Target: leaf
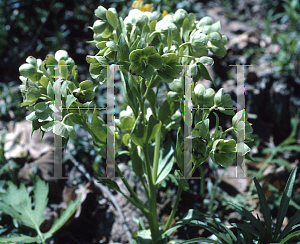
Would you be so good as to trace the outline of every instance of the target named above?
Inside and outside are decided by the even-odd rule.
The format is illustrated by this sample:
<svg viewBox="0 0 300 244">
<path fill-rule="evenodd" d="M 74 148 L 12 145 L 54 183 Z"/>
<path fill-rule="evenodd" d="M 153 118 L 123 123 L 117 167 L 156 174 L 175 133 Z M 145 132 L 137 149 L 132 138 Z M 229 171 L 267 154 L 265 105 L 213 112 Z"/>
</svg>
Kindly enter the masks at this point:
<svg viewBox="0 0 300 244">
<path fill-rule="evenodd" d="M 188 18 L 185 18 L 183 22 L 182 28 L 183 30 L 183 38 L 185 42 L 187 42 L 189 37 L 190 27 L 191 23 L 189 22 Z"/>
<path fill-rule="evenodd" d="M 131 152 L 130 155 L 130 156 L 132 160 L 132 168 L 134 172 L 138 177 L 142 177 L 143 175 L 144 174 L 142 164 L 143 166 L 143 162 L 142 160 L 138 154 L 137 149 L 137 147 L 134 147 Z"/>
<path fill-rule="evenodd" d="M 101 118 L 97 116 L 97 111 L 95 108 L 93 113 L 91 125 L 91 130 L 93 133 L 93 139 L 94 143 L 95 141 L 103 145 L 106 144 L 107 133 L 107 129 L 105 123 Z"/>
<path fill-rule="evenodd" d="M 253 214 L 243 207 L 242 207 L 230 202 L 226 202 L 229 204 L 233 206 L 236 210 L 238 212 L 243 216 L 247 218 L 246 219 L 251 221 L 252 225 L 254 225 L 260 232 L 264 231 L 264 229 L 261 222 L 253 216 Z"/>
<path fill-rule="evenodd" d="M 203 242 L 203 241 L 207 243 L 211 243 L 220 244 L 220 243 L 222 244 L 221 242 L 215 241 L 211 239 L 202 237 L 198 238 L 194 238 L 190 240 L 182 242 L 180 243 L 182 244 L 197 243 L 201 241 Z"/>
<path fill-rule="evenodd" d="M 190 223 L 193 220 L 201 219 L 205 219 L 205 218 L 204 214 L 199 211 L 194 209 L 190 209 L 183 219 L 182 219 L 179 221 L 172 227 L 165 232 L 163 234 L 162 238 L 166 238 L 164 237 L 168 236 L 174 231 L 182 226 L 183 226 Z"/>
<path fill-rule="evenodd" d="M 46 207 L 48 202 L 48 198 L 47 198 L 49 189 L 47 183 L 42 181 L 37 175 L 33 192 L 34 194 L 33 199 L 34 209 L 32 209 L 32 200 L 24 184 L 22 183 L 19 189 L 11 182 L 8 183 L 8 188 L 6 193 L 1 193 L 0 209 L 4 212 L 10 215 L 14 218 L 19 220 L 26 226 L 36 230 L 39 236 L 33 237 L 22 235 L 19 236 L 13 235 L 9 237 L 0 237 L 0 243 L 12 243 L 18 242 L 31 243 L 35 242 L 40 243 L 45 243 L 46 239 L 50 238 L 56 230 L 58 230 L 70 217 L 75 211 L 80 201 L 80 196 L 75 203 L 71 201 L 67 208 L 61 215 L 59 219 L 56 218 L 50 230 L 46 233 L 41 233 L 40 228 L 41 225 L 44 221 L 43 213 Z"/>
<path fill-rule="evenodd" d="M 157 180 L 155 184 L 159 184 L 159 182 L 163 180 L 170 172 L 173 166 L 174 157 L 173 152 L 174 154 L 174 150 L 171 145 L 170 138 L 169 139 L 167 142 L 166 148 L 165 148 L 160 151 L 160 155 L 158 167 L 157 176 Z"/>
<path fill-rule="evenodd" d="M 47 95 L 52 99 L 50 100 L 54 100 L 54 90 L 52 85 L 51 82 L 49 82 L 47 88 Z"/>
<path fill-rule="evenodd" d="M 172 116 L 176 111 L 179 107 L 181 105 L 177 102 L 173 102 L 168 99 L 166 99 L 163 103 L 159 109 L 158 118 L 162 123 L 163 124 L 165 124 L 166 120 Z"/>
<path fill-rule="evenodd" d="M 80 202 L 81 198 L 82 195 L 80 193 L 80 196 L 75 200 L 77 201 L 70 201 L 67 208 L 61 212 L 60 217 L 60 218 L 55 217 L 53 224 L 48 232 L 44 234 L 45 238 L 46 239 L 50 238 L 55 232 L 61 228 L 74 213 L 76 210 Z"/>
<path fill-rule="evenodd" d="M 143 116 L 141 111 L 137 119 L 136 120 L 131 133 L 131 138 L 134 143 L 139 146 L 144 147 L 144 145 L 146 141 L 146 134 L 144 121 Z"/>
<path fill-rule="evenodd" d="M 31 204 L 31 199 L 27 190 L 24 184 L 21 184 L 20 189 L 15 185 L 11 182 L 7 183 L 9 184 L 8 189 L 6 194 L 1 194 L 2 198 L 1 203 L 8 206 L 3 211 L 11 215 L 15 218 L 23 222 L 23 224 L 31 228 L 35 229 L 39 228 L 39 227 L 44 220 L 43 213 L 48 201 L 47 197 L 48 193 L 48 187 L 45 182 L 43 182 L 38 176 L 36 184 L 34 191 L 34 204 L 35 208 L 32 211 Z"/>
<path fill-rule="evenodd" d="M 106 17 L 110 25 L 115 29 L 117 29 L 118 25 L 118 19 L 114 14 L 112 11 L 108 10 L 106 13 Z"/>
<path fill-rule="evenodd" d="M 264 219 L 266 226 L 266 236 L 271 238 L 272 236 L 272 231 L 271 227 L 272 223 L 272 220 L 269 207 L 268 206 L 264 193 L 262 188 L 259 184 L 256 178 L 254 176 L 254 181 L 257 191 L 259 198 L 260 205 L 261 209 Z"/>
<path fill-rule="evenodd" d="M 152 241 L 151 234 L 150 230 L 140 230 L 142 231 L 138 231 L 137 235 L 137 239 L 139 243 L 148 244 L 152 244 Z"/>
<path fill-rule="evenodd" d="M 284 233 L 287 234 L 291 226 L 287 225 L 282 233 L 278 239 L 278 235 L 280 231 L 284 218 L 286 215 L 289 204 L 291 197 L 296 174 L 298 168 L 297 167 L 293 169 L 289 177 L 283 193 L 283 195 L 281 199 L 280 205 L 278 210 L 277 219 L 275 230 L 275 235 L 276 240 L 280 240 L 284 235 Z"/>
<path fill-rule="evenodd" d="M 18 235 L 11 235 L 8 237 L 0 237 L 0 242 L 1 244 L 10 243 L 16 243 L 20 242 L 27 243 L 32 243 L 36 242 L 40 243 L 40 242 L 39 238 L 35 237 L 32 237 L 21 234 L 22 235 L 16 236 Z"/>
<path fill-rule="evenodd" d="M 211 79 L 210 75 L 207 70 L 205 66 L 201 63 L 198 65 L 199 71 L 200 73 L 203 78 L 210 81 L 215 85 L 213 86 L 216 86 L 212 79 Z"/>
<path fill-rule="evenodd" d="M 149 122 L 147 130 L 147 137 L 146 141 L 147 145 L 149 143 L 151 139 L 154 139 L 161 125 L 161 122 L 158 120 L 152 115 L 151 115 L 149 119 Z"/>
<path fill-rule="evenodd" d="M 72 94 L 68 94 L 70 95 L 67 95 L 66 103 L 66 107 L 69 108 L 72 104 L 74 102 L 77 100 L 76 97 L 75 98 Z"/>
<path fill-rule="evenodd" d="M 123 34 L 121 34 L 119 40 L 120 53 L 122 62 L 123 60 L 125 61 L 129 61 L 129 56 L 130 52 L 129 49 L 128 44 L 125 39 Z"/>
</svg>

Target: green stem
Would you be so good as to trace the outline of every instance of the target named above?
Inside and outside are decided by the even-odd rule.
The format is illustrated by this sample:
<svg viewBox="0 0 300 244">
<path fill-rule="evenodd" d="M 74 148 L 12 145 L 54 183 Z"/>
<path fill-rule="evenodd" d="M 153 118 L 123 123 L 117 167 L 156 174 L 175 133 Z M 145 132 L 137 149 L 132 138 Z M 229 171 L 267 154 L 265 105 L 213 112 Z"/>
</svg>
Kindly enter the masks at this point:
<svg viewBox="0 0 300 244">
<path fill-rule="evenodd" d="M 131 186 L 130 186 L 128 182 L 125 178 L 118 166 L 119 165 L 115 163 L 114 165 L 116 170 L 118 174 L 121 178 L 124 184 L 129 192 L 136 202 L 140 204 L 142 206 L 144 205 L 133 190 Z M 90 127 L 91 126 L 87 123 L 85 123 L 84 128 L 93 136 L 94 134 Z M 144 214 L 146 216 L 148 211 L 145 211 L 148 209 L 143 208 L 145 209 L 140 209 Z"/>
<path fill-rule="evenodd" d="M 150 214 L 148 220 L 151 232 L 152 240 L 153 244 L 154 244 L 158 243 L 156 242 L 161 239 L 161 235 L 159 229 L 157 212 L 156 203 L 156 187 L 153 182 L 151 171 L 149 155 L 148 149 L 148 145 L 144 145 L 143 150 L 146 162 L 146 170 L 149 187 L 149 201 L 150 199 L 149 206 Z"/>
<path fill-rule="evenodd" d="M 184 57 L 193 58 L 191 59 L 196 60 L 196 58 L 192 56 L 186 55 L 181 55 L 178 57 Z"/>
<path fill-rule="evenodd" d="M 224 171 L 221 178 L 217 178 L 214 186 L 213 191 L 211 198 L 210 204 L 208 210 L 208 211 L 212 212 L 213 210 L 213 204 L 216 197 L 217 190 L 218 186 L 222 180 L 225 174 L 226 170 L 224 170 Z M 217 171 L 216 174 L 217 176 Z"/>
<path fill-rule="evenodd" d="M 157 179 L 157 173 L 159 160 L 160 144 L 161 130 L 161 126 L 160 126 L 156 135 L 155 142 L 154 160 L 153 165 L 153 169 L 152 176 L 154 184 L 155 184 L 155 183 Z"/>
<path fill-rule="evenodd" d="M 200 192 L 200 196 L 202 196 L 203 198 L 204 194 L 204 183 L 205 185 L 204 176 L 203 169 L 201 165 L 199 165 L 200 175 L 201 179 Z"/>
<path fill-rule="evenodd" d="M 70 113 L 68 114 L 63 118 L 62 123 L 64 124 L 68 116 L 69 117 L 71 115 L 73 115 L 73 113 Z"/>
<path fill-rule="evenodd" d="M 182 192 L 182 187 L 179 185 L 178 189 L 175 203 L 173 208 L 172 209 L 171 213 L 167 222 L 164 229 L 164 232 L 168 230 L 172 221 L 174 219 L 175 215 L 176 211 L 177 213 L 178 206 Z"/>
<path fill-rule="evenodd" d="M 228 132 L 235 130 L 233 129 L 235 128 L 231 127 L 229 128 L 222 133 L 224 134 Z"/>
<path fill-rule="evenodd" d="M 181 48 L 185 46 L 190 45 L 191 45 L 191 42 L 186 42 L 182 44 L 178 47 Z"/>
</svg>

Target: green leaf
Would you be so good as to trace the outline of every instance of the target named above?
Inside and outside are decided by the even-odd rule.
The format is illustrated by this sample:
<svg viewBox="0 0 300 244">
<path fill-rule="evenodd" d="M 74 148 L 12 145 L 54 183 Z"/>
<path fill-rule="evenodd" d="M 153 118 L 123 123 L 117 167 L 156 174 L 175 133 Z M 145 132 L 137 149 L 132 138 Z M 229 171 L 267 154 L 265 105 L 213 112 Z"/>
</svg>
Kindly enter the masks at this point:
<svg viewBox="0 0 300 244">
<path fill-rule="evenodd" d="M 77 100 L 76 97 L 75 98 L 72 94 L 68 94 L 70 95 L 67 95 L 66 103 L 66 107 L 69 108 L 72 104 L 74 102 Z"/>
<path fill-rule="evenodd" d="M 98 142 L 103 145 L 106 144 L 107 132 L 107 130 L 105 122 L 98 116 L 97 115 L 97 111 L 95 108 L 93 113 L 91 125 L 91 130 L 93 133 L 93 141 L 96 140 L 94 141 Z"/>
<path fill-rule="evenodd" d="M 211 66 L 212 64 L 213 66 L 214 60 L 210 57 L 204 56 L 199 58 L 199 62 L 205 65 Z"/>
<path fill-rule="evenodd" d="M 236 144 L 235 140 L 232 139 L 230 140 L 219 139 L 214 141 L 211 153 L 210 154 L 211 160 L 212 158 L 213 163 L 222 165 L 223 167 L 227 167 L 233 164 L 235 159 L 236 159 Z"/>
<path fill-rule="evenodd" d="M 219 46 L 223 44 L 221 44 L 222 40 L 222 37 L 220 33 L 218 32 L 211 32 L 209 35 L 209 41 L 214 45 L 219 47 Z"/>
<path fill-rule="evenodd" d="M 222 88 L 215 94 L 214 98 L 214 102 L 215 106 L 220 107 L 226 108 L 230 108 L 234 105 L 233 104 L 232 100 L 229 94 L 224 94 L 223 88 Z"/>
<path fill-rule="evenodd" d="M 107 12 L 106 10 L 106 17 L 110 25 L 115 29 L 117 29 L 118 25 L 118 19 L 112 11 L 108 10 Z"/>
<path fill-rule="evenodd" d="M 287 235 L 287 230 L 289 230 L 290 226 L 287 225 L 282 233 L 278 239 L 278 235 L 282 226 L 283 221 L 285 216 L 286 216 L 287 211 L 291 197 L 293 189 L 294 181 L 295 181 L 296 173 L 298 168 L 297 167 L 293 169 L 289 177 L 283 193 L 278 211 L 277 218 L 277 220 L 275 230 L 275 235 L 276 240 L 280 240 L 284 235 L 285 232 Z"/>
<path fill-rule="evenodd" d="M 219 32 L 221 29 L 220 21 L 217 21 L 217 22 L 211 25 L 210 28 L 210 32 Z"/>
<path fill-rule="evenodd" d="M 255 226 L 259 232 L 263 232 L 264 231 L 264 227 L 263 227 L 261 222 L 253 216 L 253 214 L 243 207 L 242 207 L 230 202 L 226 202 L 229 204 L 233 206 L 236 210 L 238 212 L 243 216 L 246 217 L 247 220 L 250 220 L 251 224 Z"/>
<path fill-rule="evenodd" d="M 169 142 L 166 146 L 166 148 L 165 148 L 160 151 L 160 155 L 157 174 L 157 179 L 155 183 L 155 184 L 159 184 L 162 180 L 164 180 L 167 175 L 169 175 L 170 172 L 173 166 L 174 157 L 173 152 L 174 154 L 174 150 L 171 145 L 170 140 Z"/>
<path fill-rule="evenodd" d="M 18 242 L 27 243 L 32 243 L 36 242 L 41 243 L 40 239 L 37 237 L 32 237 L 21 234 L 22 235 L 10 235 L 7 237 L 0 237 L 0 242 L 1 244 L 10 243 L 20 243 Z"/>
<path fill-rule="evenodd" d="M 149 230 L 140 230 L 142 231 L 138 231 L 137 235 L 137 239 L 139 243 L 148 244 L 152 244 L 151 231 Z"/>
<path fill-rule="evenodd" d="M 183 30 L 183 36 L 184 42 L 187 42 L 189 38 L 190 26 L 191 24 L 188 19 L 189 18 L 185 18 L 183 22 L 182 28 Z"/>
<path fill-rule="evenodd" d="M 168 99 L 166 99 L 163 103 L 159 109 L 158 118 L 162 123 L 163 124 L 165 124 L 166 120 L 172 116 L 176 111 L 179 107 L 181 105 L 177 102 L 173 102 Z"/>
<path fill-rule="evenodd" d="M 50 100 L 54 100 L 54 90 L 52 85 L 51 82 L 49 82 L 47 88 L 47 95 L 52 99 Z"/>
<path fill-rule="evenodd" d="M 161 125 L 161 122 L 152 115 L 151 115 L 149 119 L 149 123 L 147 127 L 147 133 L 146 144 L 148 144 L 152 138 L 153 139 L 154 139 Z"/>
<path fill-rule="evenodd" d="M 263 215 L 266 226 L 266 236 L 270 238 L 272 237 L 272 230 L 271 228 L 272 224 L 272 220 L 269 207 L 268 206 L 264 193 L 262 188 L 255 177 L 254 178 L 254 182 L 258 193 L 261 210 Z"/>
<path fill-rule="evenodd" d="M 106 46 L 110 48 L 110 49 L 114 51 L 118 51 L 118 47 L 116 43 L 117 42 L 112 41 L 108 41 L 107 43 L 106 41 Z"/>
<path fill-rule="evenodd" d="M 77 207 L 80 201 L 80 196 L 77 200 L 75 204 L 71 201 L 65 212 L 62 213 L 59 219 L 56 218 L 50 230 L 46 233 L 41 233 L 39 229 L 44 220 L 43 213 L 47 205 L 48 199 L 47 197 L 49 189 L 47 184 L 38 177 L 36 177 L 36 181 L 33 192 L 34 193 L 33 198 L 34 209 L 32 209 L 32 200 L 24 184 L 22 183 L 19 189 L 11 182 L 8 183 L 8 188 L 6 193 L 0 193 L 1 197 L 0 206 L 2 211 L 10 215 L 14 218 L 19 220 L 26 226 L 32 228 L 36 230 L 39 235 L 35 237 L 31 237 L 23 235 L 18 236 L 14 235 L 7 237 L 0 237 L 0 242 L 3 243 L 21 242 L 30 243 L 34 242 L 41 243 L 41 242 L 45 243 L 46 239 L 50 238 L 54 232 L 60 228 L 69 218 L 73 214 Z"/>
<path fill-rule="evenodd" d="M 134 147 L 132 151 L 130 152 L 130 156 L 132 160 L 132 167 L 134 172 L 138 177 L 142 177 L 144 173 L 143 170 L 143 162 L 139 155 L 138 156 L 137 147 Z"/>
<path fill-rule="evenodd" d="M 279 244 L 289 243 L 287 241 L 292 238 L 298 236 L 299 238 L 300 232 L 300 231 L 297 231 L 293 232 L 286 236 Z"/>
<path fill-rule="evenodd" d="M 107 9 L 102 6 L 99 6 L 95 11 L 94 10 L 95 14 L 98 18 L 106 20 L 106 13 Z"/>
<path fill-rule="evenodd" d="M 121 34 L 119 40 L 120 53 L 122 62 L 123 60 L 125 61 L 129 61 L 129 53 L 130 53 L 127 41 L 125 39 L 123 34 Z"/>
<path fill-rule="evenodd" d="M 204 79 L 209 80 L 216 86 L 212 79 L 211 79 L 210 75 L 207 70 L 205 66 L 201 63 L 200 63 L 198 67 L 199 69 L 199 71 L 201 75 Z"/>
<path fill-rule="evenodd" d="M 1 198 L 1 203 L 7 206 L 1 210 L 7 213 L 11 215 L 15 218 L 23 222 L 23 224 L 29 227 L 37 230 L 44 220 L 43 212 L 47 205 L 48 199 L 47 200 L 48 191 L 48 187 L 46 183 L 41 180 L 38 176 L 34 190 L 34 203 L 35 209 L 34 207 L 34 211 L 31 206 L 31 199 L 27 190 L 22 183 L 19 190 L 16 185 L 11 182 L 8 183 L 8 189 L 6 194 L 1 194 L 2 200 Z"/>
<path fill-rule="evenodd" d="M 41 126 L 41 129 L 44 131 L 49 131 L 53 129 L 54 125 L 54 121 L 51 121 L 45 124 L 46 125 Z"/>
<path fill-rule="evenodd" d="M 181 242 L 181 244 L 197 243 L 201 242 L 200 241 L 208 243 L 222 244 L 221 242 L 215 241 L 211 239 L 202 237 L 198 238 L 194 238 L 190 240 Z"/>
<path fill-rule="evenodd" d="M 194 209 L 190 209 L 183 219 L 182 219 L 179 221 L 172 227 L 165 232 L 164 232 L 162 237 L 164 238 L 168 236 L 174 231 L 180 227 L 190 223 L 193 220 L 199 219 L 203 219 L 205 218 L 204 214 L 199 211 Z"/>
<path fill-rule="evenodd" d="M 70 202 L 67 207 L 66 210 L 62 210 L 59 218 L 55 217 L 53 224 L 51 227 L 51 229 L 46 233 L 44 235 L 46 239 L 50 238 L 55 232 L 61 228 L 74 213 L 76 210 L 80 202 L 82 195 L 81 195 L 75 200 L 77 201 L 70 201 Z"/>
<path fill-rule="evenodd" d="M 144 120 L 142 113 L 141 111 L 138 117 L 135 122 L 134 126 L 131 133 L 131 138 L 134 143 L 139 146 L 144 147 L 144 145 L 146 142 L 146 134 Z"/>
</svg>

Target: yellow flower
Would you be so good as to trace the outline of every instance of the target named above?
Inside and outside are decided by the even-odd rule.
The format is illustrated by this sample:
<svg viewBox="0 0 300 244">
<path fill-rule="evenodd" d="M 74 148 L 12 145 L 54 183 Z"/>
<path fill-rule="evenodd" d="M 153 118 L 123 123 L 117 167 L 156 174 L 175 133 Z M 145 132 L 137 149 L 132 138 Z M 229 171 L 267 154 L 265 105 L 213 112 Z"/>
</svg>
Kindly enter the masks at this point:
<svg viewBox="0 0 300 244">
<path fill-rule="evenodd" d="M 137 0 L 133 2 L 132 7 L 134 9 L 138 9 L 142 8 L 144 4 L 142 0 Z"/>
<path fill-rule="evenodd" d="M 163 10 L 163 16 L 166 16 L 168 13 L 166 10 Z"/>
<path fill-rule="evenodd" d="M 149 12 L 153 11 L 154 8 L 152 3 L 150 4 L 146 4 L 140 8 L 139 9 L 143 12 L 149 11 Z"/>
</svg>

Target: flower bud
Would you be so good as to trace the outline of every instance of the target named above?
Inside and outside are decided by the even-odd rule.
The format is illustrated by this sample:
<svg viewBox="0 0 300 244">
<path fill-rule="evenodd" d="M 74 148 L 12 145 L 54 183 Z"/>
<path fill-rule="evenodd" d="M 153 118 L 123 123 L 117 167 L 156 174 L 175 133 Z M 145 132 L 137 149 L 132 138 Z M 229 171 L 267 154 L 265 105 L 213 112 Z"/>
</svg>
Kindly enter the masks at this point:
<svg viewBox="0 0 300 244">
<path fill-rule="evenodd" d="M 20 66 L 19 71 L 21 74 L 23 76 L 28 78 L 31 77 L 37 73 L 37 69 L 31 64 L 27 64 L 29 63 L 25 64 L 24 64 Z"/>
<path fill-rule="evenodd" d="M 55 54 L 55 59 L 59 62 L 61 60 L 67 60 L 69 57 L 68 52 L 64 50 L 58 50 Z"/>
<path fill-rule="evenodd" d="M 213 32 L 209 33 L 209 40 L 213 45 L 218 46 L 218 47 L 222 45 L 222 37 L 220 33 L 216 32 Z"/>
<path fill-rule="evenodd" d="M 213 21 L 214 20 L 210 17 L 206 16 L 207 17 L 204 17 L 198 22 L 197 27 L 199 27 L 207 25 L 212 25 Z"/>
<path fill-rule="evenodd" d="M 180 26 L 181 26 L 184 20 L 184 19 L 188 17 L 188 13 L 183 9 L 179 9 L 175 12 L 175 16 L 174 16 L 176 23 Z"/>
</svg>

